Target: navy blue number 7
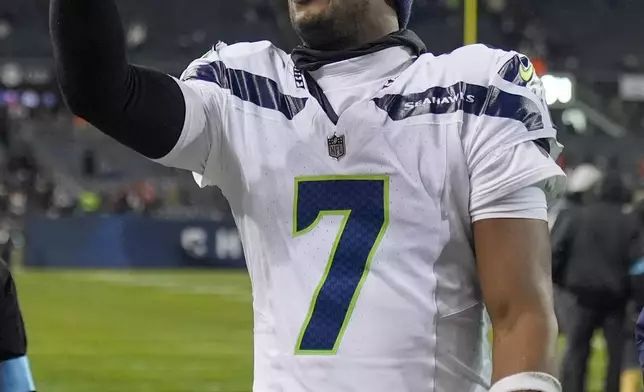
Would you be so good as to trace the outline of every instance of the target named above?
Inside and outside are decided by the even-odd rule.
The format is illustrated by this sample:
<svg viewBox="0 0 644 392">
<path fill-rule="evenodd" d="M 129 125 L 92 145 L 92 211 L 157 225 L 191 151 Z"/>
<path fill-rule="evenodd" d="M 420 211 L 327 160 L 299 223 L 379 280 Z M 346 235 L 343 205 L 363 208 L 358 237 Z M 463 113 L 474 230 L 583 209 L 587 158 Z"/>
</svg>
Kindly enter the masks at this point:
<svg viewBox="0 0 644 392">
<path fill-rule="evenodd" d="M 300 177 L 295 180 L 294 215 L 293 235 L 297 236 L 305 234 L 313 230 L 325 215 L 339 215 L 344 217 L 334 242 L 324 275 L 314 293 L 307 316 L 302 326 L 295 350 L 296 354 L 335 354 L 351 316 L 362 286 L 368 274 L 371 261 L 388 225 L 389 217 L 388 203 L 389 189 L 389 176 L 320 176 L 318 177 Z"/>
</svg>

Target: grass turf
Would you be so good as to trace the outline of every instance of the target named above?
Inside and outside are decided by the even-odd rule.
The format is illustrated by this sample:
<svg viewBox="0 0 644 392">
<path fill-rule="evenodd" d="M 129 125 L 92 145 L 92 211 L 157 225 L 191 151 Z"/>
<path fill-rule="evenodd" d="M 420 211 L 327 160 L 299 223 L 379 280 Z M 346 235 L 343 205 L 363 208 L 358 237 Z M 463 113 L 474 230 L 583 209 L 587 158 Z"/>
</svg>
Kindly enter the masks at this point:
<svg viewBox="0 0 644 392">
<path fill-rule="evenodd" d="M 30 357 L 38 388 L 43 392 L 184 392 L 189 391 L 212 392 L 249 392 L 252 384 L 252 321 L 250 285 L 245 272 L 200 271 L 182 272 L 43 271 L 23 271 L 15 274 L 22 308 L 28 328 Z M 600 391 L 604 356 L 600 349 L 591 362 L 591 391 Z"/>
</svg>

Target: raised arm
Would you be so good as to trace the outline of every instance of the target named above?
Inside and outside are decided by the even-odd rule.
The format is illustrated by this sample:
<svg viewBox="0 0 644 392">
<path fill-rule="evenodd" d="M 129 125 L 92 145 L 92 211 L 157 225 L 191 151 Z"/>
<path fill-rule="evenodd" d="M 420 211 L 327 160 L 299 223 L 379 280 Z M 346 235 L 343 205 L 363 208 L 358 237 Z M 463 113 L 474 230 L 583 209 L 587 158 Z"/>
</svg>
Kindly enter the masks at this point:
<svg viewBox="0 0 644 392">
<path fill-rule="evenodd" d="M 64 97 L 71 110 L 123 144 L 150 158 L 160 158 L 170 152 L 178 140 L 182 130 L 186 111 L 183 95 L 179 86 L 170 76 L 157 71 L 132 66 L 127 62 L 123 28 L 116 6 L 112 0 L 52 0 L 50 7 L 50 27 L 59 82 Z"/>
<path fill-rule="evenodd" d="M 213 133 L 221 130 L 219 106 L 226 98 L 217 85 L 206 87 L 180 82 L 162 72 L 131 65 L 127 61 L 123 28 L 114 0 L 50 0 L 50 27 L 58 78 L 62 93 L 72 112 L 85 119 L 106 134 L 150 159 L 160 159 L 163 164 L 202 173 L 214 140 Z M 172 159 L 165 159 L 170 154 Z"/>
</svg>

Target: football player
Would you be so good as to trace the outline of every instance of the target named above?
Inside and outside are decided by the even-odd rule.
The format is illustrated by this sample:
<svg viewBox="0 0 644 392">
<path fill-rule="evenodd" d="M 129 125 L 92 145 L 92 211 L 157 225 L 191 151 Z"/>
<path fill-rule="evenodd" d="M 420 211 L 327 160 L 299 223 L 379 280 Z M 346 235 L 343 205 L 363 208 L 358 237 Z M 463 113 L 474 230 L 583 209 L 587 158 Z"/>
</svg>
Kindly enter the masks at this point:
<svg viewBox="0 0 644 392">
<path fill-rule="evenodd" d="M 372 392 L 561 391 L 554 374 L 557 328 L 552 305 L 547 203 L 560 192 L 565 176 L 554 161 L 560 150 L 539 79 L 527 56 L 474 44 L 441 56 L 428 53 L 423 42 L 406 27 L 411 11 L 411 1 L 371 0 L 287 0 L 293 27 L 304 43 L 288 54 L 266 41 L 228 45 L 220 43 L 190 65 L 180 78 L 128 64 L 120 19 L 113 0 L 51 0 L 51 29 L 61 89 L 72 111 L 123 144 L 159 163 L 192 171 L 199 186 L 220 186 L 230 203 L 242 240 L 253 290 L 254 328 L 254 392 Z M 492 358 L 486 331 L 486 310 L 494 327 Z"/>
</svg>

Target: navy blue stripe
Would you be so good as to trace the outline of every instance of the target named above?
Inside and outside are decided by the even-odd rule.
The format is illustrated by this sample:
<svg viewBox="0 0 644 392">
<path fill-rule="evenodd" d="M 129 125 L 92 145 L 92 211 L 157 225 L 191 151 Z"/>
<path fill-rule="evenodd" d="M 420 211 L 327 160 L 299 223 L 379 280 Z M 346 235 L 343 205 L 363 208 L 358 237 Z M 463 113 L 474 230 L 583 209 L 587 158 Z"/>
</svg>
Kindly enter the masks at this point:
<svg viewBox="0 0 644 392">
<path fill-rule="evenodd" d="M 523 123 L 529 132 L 545 128 L 539 105 L 528 98 L 503 91 L 496 87 L 486 87 L 460 82 L 448 87 L 433 87 L 423 92 L 406 95 L 394 95 L 390 94 L 373 100 L 377 106 L 388 113 L 389 117 L 396 122 L 410 117 L 429 114 L 446 114 L 460 111 L 477 116 L 484 115 L 495 117 L 512 119 Z"/>
<path fill-rule="evenodd" d="M 198 66 L 190 70 L 183 78 L 185 80 L 196 79 L 215 83 L 225 89 L 230 90 L 233 95 L 243 100 L 254 104 L 263 108 L 274 110 L 281 112 L 287 119 L 292 120 L 305 106 L 308 98 L 299 98 L 281 93 L 277 83 L 269 78 L 257 75 L 241 70 L 227 68 L 223 62 L 216 61 L 209 64 Z"/>
<path fill-rule="evenodd" d="M 529 58 L 517 55 L 512 57 L 501 69 L 498 74 L 502 78 L 507 81 L 524 87 L 527 86 L 528 82 L 523 80 L 520 76 L 520 69 L 521 65 L 526 67 L 530 66 Z"/>
<path fill-rule="evenodd" d="M 544 138 L 540 139 L 533 140 L 533 143 L 544 150 L 547 154 L 550 154 L 551 152 L 550 143 L 548 139 L 542 139 Z"/>
<path fill-rule="evenodd" d="M 540 108 L 538 104 L 526 97 L 509 93 L 492 86 L 488 98 L 488 103 L 483 114 L 488 116 L 512 119 L 523 123 L 528 131 L 534 131 L 544 129 L 544 123 Z"/>
</svg>

